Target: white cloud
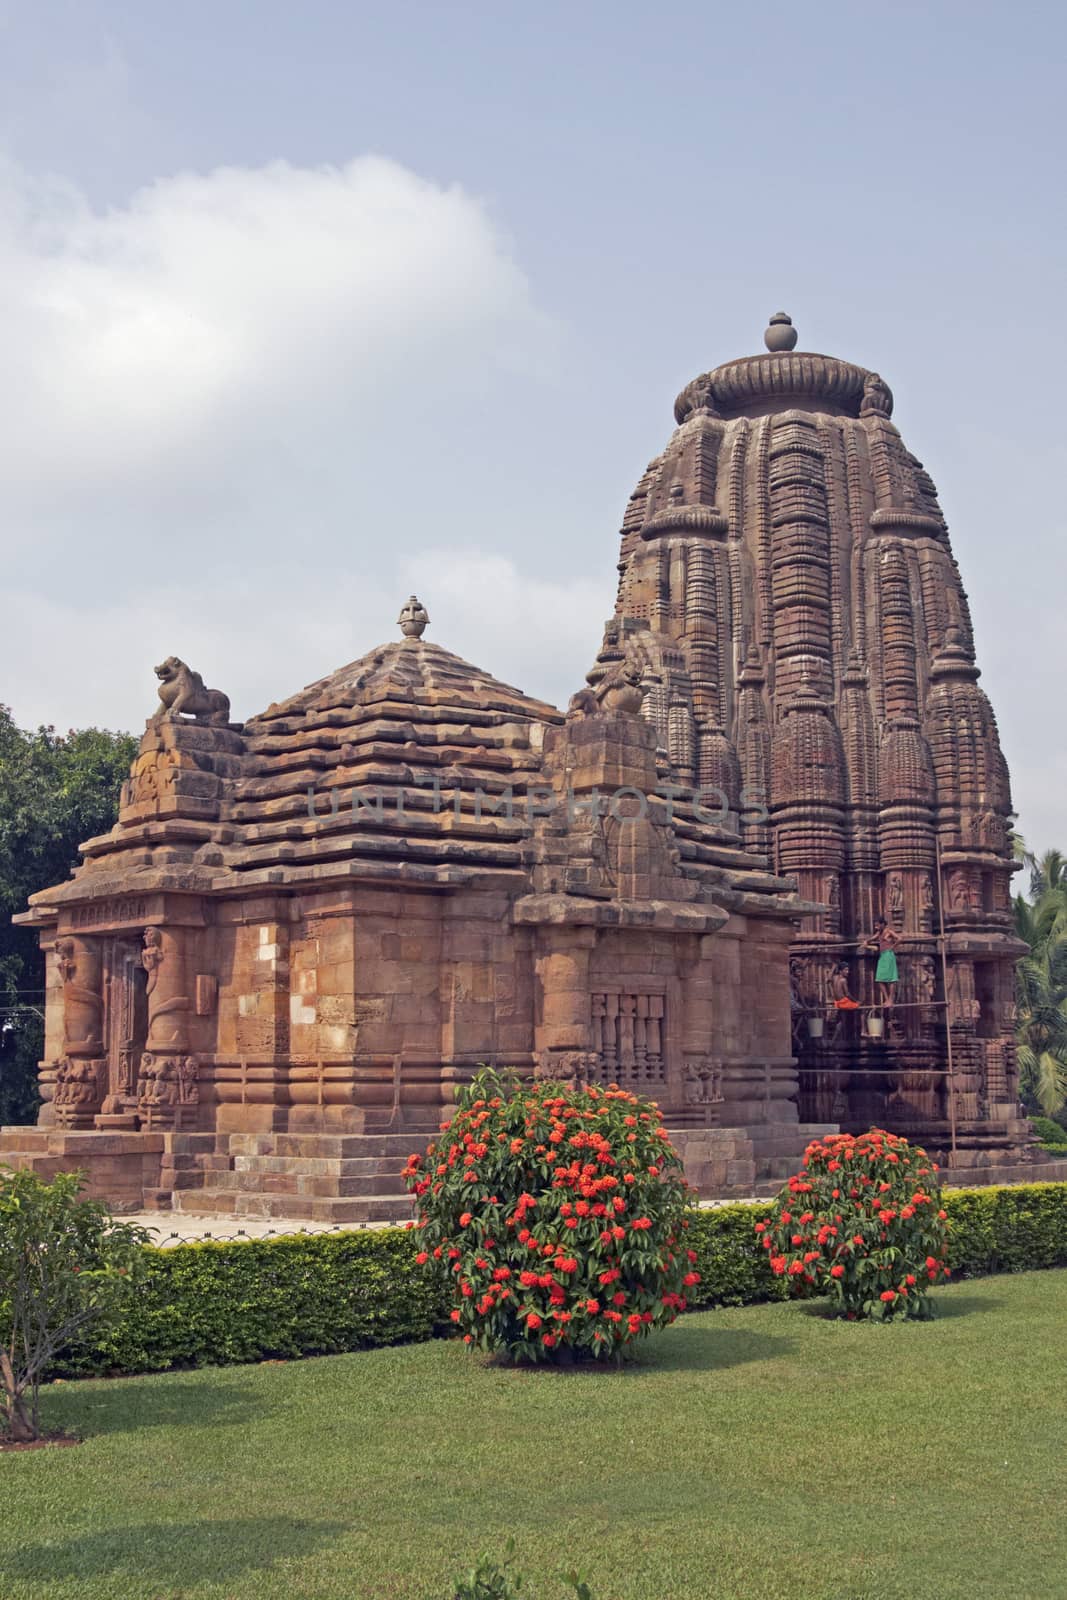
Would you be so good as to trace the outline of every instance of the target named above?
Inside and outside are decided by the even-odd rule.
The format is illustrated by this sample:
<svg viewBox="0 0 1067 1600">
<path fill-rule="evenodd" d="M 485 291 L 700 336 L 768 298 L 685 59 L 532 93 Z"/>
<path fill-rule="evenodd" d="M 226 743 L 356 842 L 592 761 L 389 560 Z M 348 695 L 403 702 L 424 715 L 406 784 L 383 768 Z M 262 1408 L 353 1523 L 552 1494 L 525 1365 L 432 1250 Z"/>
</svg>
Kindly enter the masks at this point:
<svg viewBox="0 0 1067 1600">
<path fill-rule="evenodd" d="M 30 180 L 13 164 L 0 167 L 0 459 L 6 509 L 3 535 L 9 613 L 0 640 L 0 693 L 24 723 L 137 725 L 153 704 L 152 661 L 176 651 L 249 713 L 392 635 L 396 610 L 420 570 L 431 611 L 453 613 L 458 634 L 439 639 L 502 675 L 534 657 L 515 649 L 514 613 L 531 599 L 512 565 L 469 548 L 520 471 L 536 472 L 504 401 L 554 382 L 561 340 L 555 325 L 533 305 L 525 278 L 485 206 L 458 187 L 439 188 L 386 159 L 365 156 L 339 168 L 228 168 L 156 181 L 120 208 L 97 213 L 68 185 Z M 565 616 L 578 631 L 583 668 L 602 605 L 583 617 L 571 586 L 541 586 L 554 641 Z"/>
</svg>

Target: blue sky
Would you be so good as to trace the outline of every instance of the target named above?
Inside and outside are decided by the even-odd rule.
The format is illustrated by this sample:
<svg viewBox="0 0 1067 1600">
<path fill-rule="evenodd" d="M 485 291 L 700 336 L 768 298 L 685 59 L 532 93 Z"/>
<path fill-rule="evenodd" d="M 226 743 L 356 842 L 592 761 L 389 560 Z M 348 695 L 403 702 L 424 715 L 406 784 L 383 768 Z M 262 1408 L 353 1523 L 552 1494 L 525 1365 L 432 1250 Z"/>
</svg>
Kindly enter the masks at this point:
<svg viewBox="0 0 1067 1600">
<path fill-rule="evenodd" d="M 1043 5 L 601 5 L 250 3 L 0 3 L 0 442 L 9 623 L 0 639 L 0 694 L 23 720 L 139 726 L 154 704 L 151 663 L 175 651 L 230 693 L 243 716 L 392 636 L 400 602 L 415 587 L 432 612 L 434 638 L 532 692 L 560 701 L 580 683 L 613 602 L 617 522 L 640 470 L 670 434 L 673 394 L 700 369 L 758 349 L 768 313 L 784 306 L 799 327 L 801 343 L 881 370 L 896 394 L 895 421 L 936 480 L 974 610 L 981 665 L 1000 720 L 1024 832 L 1036 847 L 1067 841 L 1062 727 L 1064 251 L 1063 8 Z"/>
</svg>

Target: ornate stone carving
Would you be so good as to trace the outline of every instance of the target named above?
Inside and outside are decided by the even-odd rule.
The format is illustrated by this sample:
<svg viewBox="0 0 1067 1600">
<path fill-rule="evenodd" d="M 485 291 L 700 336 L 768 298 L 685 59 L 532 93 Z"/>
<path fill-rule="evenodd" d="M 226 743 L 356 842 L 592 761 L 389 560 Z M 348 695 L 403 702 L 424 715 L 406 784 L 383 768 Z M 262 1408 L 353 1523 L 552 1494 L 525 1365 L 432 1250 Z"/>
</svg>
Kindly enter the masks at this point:
<svg viewBox="0 0 1067 1600">
<path fill-rule="evenodd" d="M 825 1005 L 826 975 L 882 914 L 907 941 L 900 954 L 902 985 L 922 1014 L 901 1014 L 879 1052 L 899 1080 L 931 1061 L 947 1018 L 930 997 L 927 962 L 934 958 L 937 908 L 933 879 L 941 846 L 945 921 L 981 936 L 984 962 L 1011 974 L 1009 790 L 993 714 L 978 684 L 968 608 L 932 480 L 895 430 L 892 392 L 879 374 L 825 356 L 794 351 L 795 333 L 784 313 L 768 329 L 768 350 L 702 373 L 678 398 L 678 430 L 644 474 L 623 522 L 618 603 L 598 664 L 605 669 L 638 628 L 659 675 L 643 709 L 684 782 L 691 748 L 715 760 L 722 740 L 733 741 L 745 784 L 760 782 L 769 799 L 766 824 L 745 821 L 754 808 L 741 804 L 742 842 L 796 880 L 802 897 L 827 909 L 803 917 L 798 938 L 805 1006 Z M 848 1124 L 865 1127 L 877 1111 L 866 1070 L 848 1075 Z M 975 1032 L 974 984 L 953 1002 L 953 1027 Z M 867 1051 L 859 1030 L 837 1030 L 835 1058 Z M 793 1034 L 802 1065 L 827 1045 L 800 1026 Z M 931 1121 L 945 1110 L 924 1077 L 915 1094 Z M 865 965 L 856 976 L 861 1005 L 876 1004 L 873 974 Z M 997 1004 L 985 1016 L 1009 1033 Z M 727 516 L 726 547 L 715 519 Z"/>
<path fill-rule="evenodd" d="M 700 375 L 682 390 L 676 399 L 674 409 L 676 421 L 683 425 L 693 414 L 699 412 L 712 416 L 718 416 L 710 373 L 705 373 Z"/>
<path fill-rule="evenodd" d="M 121 803 L 123 807 L 156 802 L 176 793 L 179 773 L 185 770 L 196 771 L 195 764 L 178 749 L 152 749 L 140 753 L 133 763 L 130 777 L 123 786 Z"/>
<path fill-rule="evenodd" d="M 198 1076 L 198 1063 L 196 1058 L 190 1055 L 178 1059 L 178 1103 L 187 1106 L 193 1106 L 199 1103 Z"/>
<path fill-rule="evenodd" d="M 57 1065 L 55 1088 L 53 1103 L 58 1124 L 65 1127 L 91 1127 L 104 1098 L 104 1076 L 107 1063 L 103 1060 L 84 1057 L 63 1057 Z"/>
<path fill-rule="evenodd" d="M 75 944 L 73 939 L 68 938 L 58 941 L 55 948 L 55 956 L 56 964 L 61 980 L 65 985 L 73 982 L 76 972 L 76 963 Z"/>
<path fill-rule="evenodd" d="M 159 681 L 159 696 L 161 704 L 151 722 L 157 726 L 166 721 L 178 721 L 184 716 L 191 716 L 196 722 L 214 726 L 228 726 L 231 705 L 228 696 L 221 691 L 206 688 L 202 677 L 179 658 L 172 656 L 153 669 Z"/>
<path fill-rule="evenodd" d="M 878 374 L 873 372 L 866 375 L 863 386 L 863 396 L 860 406 L 860 416 L 872 415 L 891 416 L 893 408 L 893 397 L 889 387 Z"/>
<path fill-rule="evenodd" d="M 639 1092 L 653 1092 L 666 1081 L 664 1046 L 665 999 L 663 993 L 645 993 L 620 990 L 591 994 L 593 1048 L 598 1064 L 598 1074 L 603 1081 L 617 1081 L 620 1086 Z"/>
<path fill-rule="evenodd" d="M 887 880 L 887 906 L 891 920 L 896 924 L 902 919 L 904 907 L 904 891 L 903 878 L 899 872 L 891 872 Z"/>
<path fill-rule="evenodd" d="M 137 1086 L 140 1108 L 160 1107 L 195 1106 L 198 1102 L 198 1063 L 194 1056 L 161 1056 L 145 1053 L 142 1058 L 140 1079 Z"/>
<path fill-rule="evenodd" d="M 143 935 L 143 950 L 141 958 L 142 964 L 147 974 L 146 991 L 150 996 L 157 986 L 158 970 L 164 959 L 162 936 L 159 928 L 150 926 L 145 928 Z"/>
<path fill-rule="evenodd" d="M 685 1102 L 691 1106 L 708 1107 L 722 1103 L 722 1068 L 716 1063 L 706 1058 L 688 1058 L 685 1067 Z"/>
<path fill-rule="evenodd" d="M 640 663 L 631 656 L 602 679 L 595 692 L 599 708 L 609 712 L 619 712 L 635 716 L 640 713 L 646 692 Z"/>
<path fill-rule="evenodd" d="M 597 1075 L 597 1057 L 590 1052 L 562 1049 L 547 1049 L 541 1053 L 535 1071 L 536 1078 L 579 1086 L 594 1080 Z"/>
<path fill-rule="evenodd" d="M 405 638 L 420 639 L 430 621 L 429 613 L 415 595 L 411 595 L 402 608 L 398 619 L 398 623 Z"/>
</svg>

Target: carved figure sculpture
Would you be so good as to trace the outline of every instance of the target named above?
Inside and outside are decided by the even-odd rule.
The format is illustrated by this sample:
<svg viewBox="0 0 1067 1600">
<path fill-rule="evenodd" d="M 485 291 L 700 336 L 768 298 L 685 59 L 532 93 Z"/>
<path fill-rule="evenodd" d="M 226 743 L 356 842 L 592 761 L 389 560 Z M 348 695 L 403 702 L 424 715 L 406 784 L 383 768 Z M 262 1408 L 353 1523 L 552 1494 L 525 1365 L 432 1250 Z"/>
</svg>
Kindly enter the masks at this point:
<svg viewBox="0 0 1067 1600">
<path fill-rule="evenodd" d="M 877 373 L 868 373 L 864 379 L 862 399 L 860 409 L 860 416 L 876 414 L 888 417 L 892 414 L 893 398 L 890 388 Z"/>
<path fill-rule="evenodd" d="M 164 959 L 162 944 L 162 936 L 158 927 L 145 927 L 143 935 L 143 949 L 141 957 L 142 965 L 147 973 L 146 994 L 151 995 L 155 989 L 158 978 L 158 970 Z"/>
<path fill-rule="evenodd" d="M 972 903 L 972 896 L 971 887 L 965 873 L 960 872 L 951 874 L 948 885 L 948 906 L 950 910 L 960 912 L 969 910 Z"/>
<path fill-rule="evenodd" d="M 76 973 L 76 949 L 73 939 L 67 938 L 57 942 L 55 949 L 56 964 L 61 980 L 65 984 L 73 983 Z"/>
<path fill-rule="evenodd" d="M 205 687 L 202 676 L 177 657 L 171 656 L 154 668 L 159 684 L 160 706 L 152 720 L 154 726 L 158 726 L 167 721 L 178 721 L 183 716 L 191 716 L 199 723 L 216 726 L 225 726 L 229 724 L 230 704 L 228 696 L 221 691 Z"/>
<path fill-rule="evenodd" d="M 196 1105 L 199 1099 L 197 1082 L 198 1064 L 195 1056 L 186 1056 L 179 1059 L 177 1068 L 178 1080 L 178 1102 L 183 1105 Z"/>
<path fill-rule="evenodd" d="M 631 715 L 639 715 L 644 700 L 643 669 L 636 657 L 628 652 L 627 658 L 606 674 L 597 687 L 595 693 L 599 708 L 609 712 L 620 712 Z"/>
<path fill-rule="evenodd" d="M 891 916 L 896 922 L 903 913 L 904 895 L 903 880 L 900 873 L 895 873 L 890 874 L 887 885 L 888 893 L 888 903 Z"/>
</svg>

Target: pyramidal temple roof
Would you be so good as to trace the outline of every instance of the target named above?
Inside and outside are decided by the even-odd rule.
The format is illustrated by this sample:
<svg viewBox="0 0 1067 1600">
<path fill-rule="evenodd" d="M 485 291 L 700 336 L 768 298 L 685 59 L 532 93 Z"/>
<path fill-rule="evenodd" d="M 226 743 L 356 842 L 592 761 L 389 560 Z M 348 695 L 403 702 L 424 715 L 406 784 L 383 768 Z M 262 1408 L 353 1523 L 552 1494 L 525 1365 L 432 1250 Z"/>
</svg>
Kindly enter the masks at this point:
<svg viewBox="0 0 1067 1600">
<path fill-rule="evenodd" d="M 510 788 L 518 797 L 541 778 L 541 744 L 545 725 L 563 721 L 556 708 L 524 695 L 440 646 L 413 635 L 377 648 L 246 723 L 242 768 L 222 809 L 225 817 L 242 828 L 242 867 L 343 850 L 394 851 L 438 860 L 455 856 L 462 837 L 481 842 L 494 865 L 515 854 L 522 824 L 494 814 L 493 803 Z"/>
<path fill-rule="evenodd" d="M 487 728 L 507 721 L 558 720 L 560 715 L 553 707 L 525 695 L 435 643 L 408 636 L 399 641 L 381 645 L 256 716 L 244 726 L 251 737 L 282 731 L 277 724 L 313 726 L 321 720 L 337 726 L 339 713 L 356 724 L 373 715 L 389 716 L 389 707 L 401 708 L 409 719 L 413 708 L 425 714 L 421 720 L 439 721 L 451 711 L 469 711 Z"/>
<path fill-rule="evenodd" d="M 84 891 L 86 875 L 140 872 L 166 876 L 191 868 L 218 883 L 218 872 L 271 882 L 358 874 L 449 882 L 464 878 L 463 869 L 521 871 L 525 826 L 521 805 L 529 789 L 543 785 L 542 752 L 545 730 L 564 721 L 556 707 L 527 696 L 421 635 L 430 618 L 413 596 L 400 613 L 401 639 L 379 646 L 240 725 L 226 721 L 227 712 L 187 718 L 164 708 L 150 719 L 123 795 L 117 826 L 84 846 L 86 862 L 72 882 L 47 897 L 65 899 Z M 225 700 L 191 673 L 204 704 Z"/>
</svg>

